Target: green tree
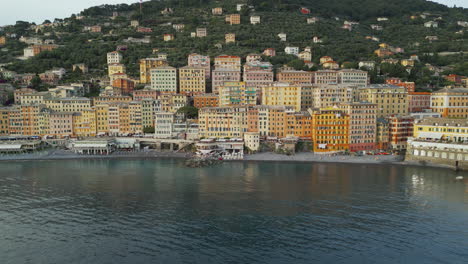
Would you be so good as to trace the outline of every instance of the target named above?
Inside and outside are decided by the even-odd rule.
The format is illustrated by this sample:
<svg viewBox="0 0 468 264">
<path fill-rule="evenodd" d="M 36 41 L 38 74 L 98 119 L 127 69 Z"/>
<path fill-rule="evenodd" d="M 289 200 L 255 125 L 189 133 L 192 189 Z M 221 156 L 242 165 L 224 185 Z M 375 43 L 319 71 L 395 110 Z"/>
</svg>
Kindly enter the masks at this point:
<svg viewBox="0 0 468 264">
<path fill-rule="evenodd" d="M 194 119 L 198 118 L 199 109 L 195 107 L 191 106 L 183 106 L 185 107 L 182 107 L 176 112 L 179 113 L 183 114 L 187 117 L 185 118 Z"/>
</svg>

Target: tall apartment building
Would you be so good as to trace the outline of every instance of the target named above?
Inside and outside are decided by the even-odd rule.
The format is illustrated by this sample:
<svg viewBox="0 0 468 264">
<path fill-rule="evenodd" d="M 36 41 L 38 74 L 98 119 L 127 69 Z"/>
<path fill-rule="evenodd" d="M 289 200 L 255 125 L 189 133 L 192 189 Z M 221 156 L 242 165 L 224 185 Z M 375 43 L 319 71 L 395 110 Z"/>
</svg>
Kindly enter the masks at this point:
<svg viewBox="0 0 468 264">
<path fill-rule="evenodd" d="M 118 64 L 122 62 L 123 58 L 123 57 L 119 52 L 115 51 L 107 53 L 107 64 L 112 64 L 116 63 Z"/>
<path fill-rule="evenodd" d="M 346 103 L 355 101 L 358 97 L 358 92 L 356 87 L 349 86 L 343 85 L 333 85 L 316 85 L 312 86 L 312 102 L 313 108 L 325 108 L 335 106 L 342 103 Z"/>
<path fill-rule="evenodd" d="M 259 88 L 263 86 L 269 85 L 274 82 L 274 78 L 273 67 L 271 63 L 267 62 L 263 62 L 255 60 L 255 61 L 248 62 L 244 65 L 244 69 L 243 80 L 248 87 L 254 87 Z"/>
<path fill-rule="evenodd" d="M 9 113 L 9 134 L 15 136 L 40 136 L 44 135 L 44 131 L 40 129 L 44 127 L 42 124 L 44 116 L 42 112 L 45 106 L 41 104 L 29 104 L 31 105 L 22 104 L 21 106 L 17 106 L 11 109 Z"/>
<path fill-rule="evenodd" d="M 0 107 L 0 136 L 8 136 L 9 134 L 9 113 L 11 109 L 10 107 Z"/>
<path fill-rule="evenodd" d="M 49 130 L 46 135 L 52 136 L 56 138 L 63 138 L 72 137 L 74 134 L 74 123 L 75 117 L 78 113 L 68 112 L 57 112 L 51 111 L 49 114 Z"/>
<path fill-rule="evenodd" d="M 397 86 L 392 85 L 380 84 L 375 84 L 367 87 L 358 89 L 359 97 L 360 101 L 364 101 L 377 104 L 378 105 L 377 112 L 377 117 L 386 117 L 394 115 L 398 115 L 403 116 L 408 114 L 408 94 L 405 88 Z"/>
<path fill-rule="evenodd" d="M 151 89 L 161 92 L 177 93 L 177 87 L 178 83 L 177 78 L 177 69 L 173 67 L 167 66 L 161 66 L 163 67 L 158 67 L 150 71 L 151 75 Z"/>
<path fill-rule="evenodd" d="M 287 121 L 288 121 L 286 117 L 287 113 L 294 113 L 293 107 L 287 106 L 260 105 L 259 105 L 254 107 L 258 112 L 258 131 L 261 137 L 275 137 L 282 138 L 287 136 Z"/>
<path fill-rule="evenodd" d="M 197 95 L 193 97 L 194 103 L 194 107 L 198 108 L 199 109 L 205 107 L 219 107 L 219 95 L 211 93 L 207 94 L 205 94 Z"/>
<path fill-rule="evenodd" d="M 389 141 L 390 147 L 394 150 L 406 150 L 408 138 L 413 137 L 413 132 L 414 118 L 410 116 L 392 116 L 388 118 L 389 122 L 389 135 L 390 139 Z"/>
<path fill-rule="evenodd" d="M 216 57 L 215 56 L 214 63 L 215 69 L 222 68 L 227 68 L 234 69 L 240 71 L 241 71 L 241 58 L 237 56 L 221 55 Z"/>
<path fill-rule="evenodd" d="M 313 73 L 314 84 L 337 84 L 350 85 L 355 86 L 364 87 L 368 85 L 369 81 L 368 73 L 366 71 L 351 69 L 344 69 L 339 71 L 333 70 L 318 70 Z"/>
<path fill-rule="evenodd" d="M 209 56 L 202 55 L 194 53 L 193 53 L 188 56 L 188 66 L 193 67 L 200 67 L 205 68 L 206 79 L 209 80 L 211 77 L 211 64 L 210 66 L 211 61 Z"/>
<path fill-rule="evenodd" d="M 277 81 L 280 82 L 285 82 L 297 84 L 307 85 L 311 85 L 312 83 L 313 76 L 313 72 L 305 71 L 288 70 L 284 70 L 277 73 Z"/>
<path fill-rule="evenodd" d="M 51 109 L 52 111 L 59 112 L 80 112 L 84 110 L 91 109 L 92 103 L 91 99 L 83 97 L 72 97 L 68 98 L 60 98 L 46 99 L 44 102 L 47 108 Z"/>
<path fill-rule="evenodd" d="M 245 82 L 225 82 L 224 85 L 219 87 L 219 103 L 220 107 L 229 106 L 251 106 L 256 105 L 257 99 L 257 95 L 255 87 L 246 87 Z"/>
<path fill-rule="evenodd" d="M 220 138 L 242 138 L 244 134 L 248 129 L 248 117 L 249 107 L 245 106 L 238 107 L 210 107 L 199 109 L 199 131 L 200 137 L 211 138 L 209 137 Z"/>
<path fill-rule="evenodd" d="M 408 103 L 409 107 L 408 112 L 411 113 L 423 112 L 424 111 L 431 108 L 431 93 L 427 92 L 409 92 L 408 95 Z"/>
<path fill-rule="evenodd" d="M 312 117 L 312 131 L 313 151 L 316 153 L 325 153 L 344 152 L 349 150 L 349 116 L 342 110 L 335 108 L 324 108 L 310 112 Z"/>
<path fill-rule="evenodd" d="M 225 68 L 219 67 L 221 68 L 216 68 L 212 73 L 212 92 L 214 93 L 218 93 L 219 88 L 224 85 L 225 82 L 237 82 L 241 81 L 241 71 L 233 68 Z"/>
<path fill-rule="evenodd" d="M 262 105 L 281 106 L 281 105 L 286 106 L 292 107 L 296 111 L 301 111 L 301 95 L 302 87 L 298 85 L 293 85 L 286 83 L 275 82 L 268 86 L 262 87 L 262 97 L 261 99 Z"/>
<path fill-rule="evenodd" d="M 349 147 L 351 152 L 364 151 L 368 151 L 375 150 L 377 146 L 376 144 L 377 122 L 377 105 L 375 104 L 364 102 L 351 102 L 349 103 L 344 103 L 339 106 L 349 117 Z"/>
<path fill-rule="evenodd" d="M 442 117 L 455 118 L 468 118 L 468 88 L 445 88 L 438 91 L 432 93 L 431 98 L 431 108 L 433 112 L 441 113 Z"/>
<path fill-rule="evenodd" d="M 358 70 L 354 69 L 344 69 L 338 71 L 338 81 L 340 84 L 347 85 L 351 85 L 356 86 L 363 87 L 367 86 L 370 82 L 369 76 L 367 71 Z"/>
<path fill-rule="evenodd" d="M 95 106 L 104 104 L 117 103 L 128 103 L 133 100 L 131 96 L 100 96 L 98 97 L 94 97 L 93 100 L 93 105 Z"/>
<path fill-rule="evenodd" d="M 73 130 L 74 130 L 73 134 L 78 137 L 93 137 L 97 136 L 97 119 L 96 110 L 97 109 L 93 108 L 92 109 L 84 110 L 78 113 L 76 113 L 73 117 L 73 126 L 74 124 Z"/>
<path fill-rule="evenodd" d="M 206 93 L 206 89 L 205 68 L 199 67 L 194 67 L 186 66 L 179 69 L 179 90 L 181 94 L 189 95 L 191 96 L 193 95 Z"/>
<path fill-rule="evenodd" d="M 151 70 L 159 67 L 168 66 L 168 64 L 167 60 L 158 58 L 146 58 L 140 60 L 140 83 L 145 84 L 149 84 L 151 81 Z"/>
<path fill-rule="evenodd" d="M 320 70 L 313 72 L 314 84 L 337 84 L 339 83 L 339 79 L 338 72 L 334 70 Z"/>
</svg>

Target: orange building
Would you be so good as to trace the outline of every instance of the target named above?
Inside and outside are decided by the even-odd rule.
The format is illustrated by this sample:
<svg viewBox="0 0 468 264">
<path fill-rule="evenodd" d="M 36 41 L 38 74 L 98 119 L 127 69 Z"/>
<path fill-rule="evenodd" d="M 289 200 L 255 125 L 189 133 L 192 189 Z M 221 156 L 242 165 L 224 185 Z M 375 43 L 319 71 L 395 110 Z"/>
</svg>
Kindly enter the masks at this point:
<svg viewBox="0 0 468 264">
<path fill-rule="evenodd" d="M 230 24 L 231 25 L 236 25 L 241 23 L 241 18 L 240 14 L 231 14 L 226 16 L 226 22 Z"/>
<path fill-rule="evenodd" d="M 113 81 L 112 86 L 115 88 L 120 88 L 123 95 L 127 95 L 133 92 L 133 91 L 135 87 L 135 83 L 133 80 L 129 79 L 126 79 L 120 78 Z"/>
<path fill-rule="evenodd" d="M 344 111 L 334 108 L 325 108 L 313 111 L 309 110 L 312 116 L 312 131 L 313 151 L 316 153 L 329 153 L 349 151 L 349 116 Z"/>
<path fill-rule="evenodd" d="M 286 117 L 286 136 L 294 136 L 303 139 L 307 140 L 311 140 L 312 132 L 312 118 L 310 113 L 304 111 L 302 112 L 287 112 Z"/>
<path fill-rule="evenodd" d="M 218 95 L 214 94 L 201 94 L 199 95 L 195 95 L 193 99 L 194 99 L 194 107 L 198 108 L 199 109 L 205 107 L 218 107 L 219 105 L 219 99 Z"/>
</svg>

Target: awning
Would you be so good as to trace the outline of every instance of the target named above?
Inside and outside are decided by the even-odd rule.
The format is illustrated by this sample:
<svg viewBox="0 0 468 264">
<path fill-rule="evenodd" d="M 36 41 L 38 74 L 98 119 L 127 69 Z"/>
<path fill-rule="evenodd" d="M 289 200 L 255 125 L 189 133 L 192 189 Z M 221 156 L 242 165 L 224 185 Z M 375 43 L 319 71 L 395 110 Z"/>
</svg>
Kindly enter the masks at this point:
<svg viewBox="0 0 468 264">
<path fill-rule="evenodd" d="M 422 132 L 418 134 L 418 138 L 426 138 L 437 139 L 441 139 L 443 135 L 442 133 L 432 132 Z"/>
<path fill-rule="evenodd" d="M 0 150 L 20 150 L 22 146 L 21 144 L 2 144 L 4 145 L 0 145 Z"/>
</svg>

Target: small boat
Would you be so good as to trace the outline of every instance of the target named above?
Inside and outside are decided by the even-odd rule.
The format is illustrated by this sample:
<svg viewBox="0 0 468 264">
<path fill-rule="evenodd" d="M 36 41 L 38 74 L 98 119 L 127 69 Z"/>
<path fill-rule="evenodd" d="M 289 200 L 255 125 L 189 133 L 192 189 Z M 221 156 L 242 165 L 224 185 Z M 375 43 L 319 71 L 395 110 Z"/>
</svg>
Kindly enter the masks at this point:
<svg viewBox="0 0 468 264">
<path fill-rule="evenodd" d="M 454 179 L 458 180 L 462 180 L 465 178 L 462 176 L 458 176 Z"/>
</svg>

